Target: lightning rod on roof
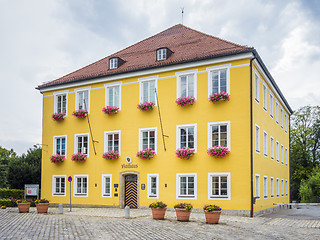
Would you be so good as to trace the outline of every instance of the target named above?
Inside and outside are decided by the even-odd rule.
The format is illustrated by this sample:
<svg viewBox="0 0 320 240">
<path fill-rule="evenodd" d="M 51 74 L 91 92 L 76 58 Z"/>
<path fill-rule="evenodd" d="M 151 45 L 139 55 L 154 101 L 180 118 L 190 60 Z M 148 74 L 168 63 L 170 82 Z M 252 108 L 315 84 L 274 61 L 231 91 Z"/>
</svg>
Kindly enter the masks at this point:
<svg viewBox="0 0 320 240">
<path fill-rule="evenodd" d="M 181 8 L 182 18 L 182 26 L 183 24 L 183 20 L 184 8 Z"/>
</svg>

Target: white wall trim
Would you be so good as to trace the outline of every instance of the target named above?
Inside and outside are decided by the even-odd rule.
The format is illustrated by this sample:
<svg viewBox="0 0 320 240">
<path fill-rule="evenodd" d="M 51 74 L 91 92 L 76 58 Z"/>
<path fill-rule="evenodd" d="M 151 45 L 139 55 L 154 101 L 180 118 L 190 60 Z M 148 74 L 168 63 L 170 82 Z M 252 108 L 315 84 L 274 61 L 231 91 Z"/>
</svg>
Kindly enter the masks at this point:
<svg viewBox="0 0 320 240">
<path fill-rule="evenodd" d="M 75 110 L 79 110 L 78 105 L 78 92 L 88 91 L 88 103 L 86 103 L 87 105 L 87 110 L 89 115 L 90 111 L 90 95 L 91 87 L 89 86 L 90 87 L 86 87 L 74 89 L 75 93 Z"/>
<path fill-rule="evenodd" d="M 56 135 L 58 136 L 53 136 L 53 155 L 57 154 L 56 153 L 56 149 L 57 151 L 56 146 L 56 139 L 59 138 L 63 138 L 64 136 L 65 140 L 65 158 L 67 158 L 67 135 Z"/>
<path fill-rule="evenodd" d="M 155 131 L 155 148 L 154 150 L 157 154 L 157 127 L 153 127 L 149 128 L 139 128 L 139 151 L 143 150 L 142 149 L 142 132 L 145 131 Z"/>
<path fill-rule="evenodd" d="M 152 174 L 147 174 L 147 198 L 150 199 L 159 199 L 159 175 L 158 173 L 154 173 Z M 156 189 L 157 193 L 155 196 L 151 196 L 151 180 L 150 178 L 152 177 L 156 177 L 157 191 Z"/>
<path fill-rule="evenodd" d="M 67 180 L 66 175 L 52 175 L 52 196 L 55 197 L 64 197 L 66 196 L 67 186 Z M 55 178 L 65 178 L 65 189 L 64 194 L 55 194 Z"/>
<path fill-rule="evenodd" d="M 106 135 L 109 134 L 119 134 L 119 156 L 121 156 L 121 130 L 115 130 L 111 131 L 104 131 L 104 152 L 107 152 L 108 150 L 108 140 Z"/>
<path fill-rule="evenodd" d="M 76 197 L 88 197 L 89 189 L 89 176 L 86 174 L 81 174 L 79 175 L 74 175 L 73 182 L 73 196 Z M 87 179 L 87 193 L 85 194 L 77 194 L 76 191 L 77 187 L 76 178 L 80 178 L 81 177 L 86 177 Z"/>
<path fill-rule="evenodd" d="M 227 89 L 227 93 L 230 94 L 230 72 L 231 64 L 226 64 L 222 65 L 209 67 L 206 68 L 206 70 L 208 73 L 208 99 L 212 93 L 211 88 L 212 90 L 212 74 L 214 71 L 225 70 L 226 70 L 226 75 Z"/>
<path fill-rule="evenodd" d="M 177 85 L 177 89 L 176 98 L 182 97 L 181 96 L 181 77 L 191 75 L 195 76 L 194 77 L 194 97 L 197 101 L 197 77 L 198 69 L 193 69 L 191 70 L 190 70 L 178 72 L 175 73 Z"/>
<path fill-rule="evenodd" d="M 105 92 L 105 106 L 109 106 L 109 95 L 108 88 L 113 87 L 119 87 L 119 110 L 121 110 L 121 100 L 122 96 L 121 92 L 122 88 L 122 83 L 120 80 L 120 82 L 104 84 Z"/>
<path fill-rule="evenodd" d="M 90 141 L 89 133 L 81 133 L 79 134 L 74 134 L 74 154 L 78 153 L 77 149 L 77 145 L 78 141 L 77 142 L 77 137 L 83 136 L 87 136 L 88 138 L 88 144 L 87 155 L 86 153 L 87 157 L 89 157 Z"/>
<path fill-rule="evenodd" d="M 102 197 L 105 198 L 112 198 L 112 174 L 102 174 Z M 105 178 L 106 178 L 109 177 L 110 179 L 110 195 L 106 195 L 105 192 Z"/>
<path fill-rule="evenodd" d="M 176 173 L 176 199 L 197 199 L 197 173 Z M 187 197 L 181 196 L 180 195 L 180 177 L 194 177 L 194 197 L 190 197 L 186 196 Z"/>
<path fill-rule="evenodd" d="M 157 91 L 158 94 L 158 77 L 159 79 L 158 75 L 155 76 L 146 77 L 142 78 L 138 78 L 139 86 L 139 103 L 143 103 L 143 98 L 142 100 L 143 94 L 143 90 L 142 88 L 143 84 L 141 83 L 155 81 L 155 88 Z M 155 106 L 157 106 L 157 98 L 156 96 L 158 95 L 155 95 Z"/>
<path fill-rule="evenodd" d="M 230 152 L 231 150 L 231 122 L 229 121 L 222 121 L 218 122 L 208 122 L 207 135 L 208 136 L 207 140 L 207 144 L 208 148 L 212 147 L 212 141 L 211 126 L 220 125 L 227 125 L 227 146 Z"/>
<path fill-rule="evenodd" d="M 231 200 L 231 173 L 229 172 L 209 172 L 208 175 L 208 200 Z M 211 194 L 212 190 L 212 177 L 215 176 L 226 176 L 227 178 L 228 183 L 227 184 L 227 193 L 228 193 L 226 198 L 220 197 L 216 197 Z"/>
<path fill-rule="evenodd" d="M 180 131 L 178 131 L 182 128 L 186 128 L 193 127 L 194 129 L 194 144 L 195 154 L 197 151 L 197 123 L 193 123 L 193 124 L 176 125 L 176 149 L 180 148 Z"/>
</svg>

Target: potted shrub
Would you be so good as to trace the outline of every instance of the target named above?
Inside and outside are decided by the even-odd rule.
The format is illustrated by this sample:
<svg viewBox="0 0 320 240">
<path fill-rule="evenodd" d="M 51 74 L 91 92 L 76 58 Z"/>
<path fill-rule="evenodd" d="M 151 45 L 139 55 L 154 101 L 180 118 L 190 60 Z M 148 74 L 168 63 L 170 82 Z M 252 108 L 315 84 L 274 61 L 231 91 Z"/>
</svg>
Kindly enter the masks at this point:
<svg viewBox="0 0 320 240">
<path fill-rule="evenodd" d="M 142 111 L 144 111 L 153 110 L 155 105 L 153 102 L 149 102 L 145 101 L 145 102 L 138 104 L 137 108 L 141 110 Z"/>
<path fill-rule="evenodd" d="M 65 156 L 64 155 L 56 154 L 57 155 L 52 155 L 50 158 L 51 162 L 54 163 L 61 163 L 65 160 Z"/>
<path fill-rule="evenodd" d="M 85 154 L 81 153 L 78 152 L 78 153 L 72 155 L 72 161 L 85 162 L 87 158 L 87 156 Z"/>
<path fill-rule="evenodd" d="M 104 113 L 109 115 L 114 114 L 118 112 L 119 108 L 115 106 L 107 106 L 102 109 L 102 110 Z"/>
<path fill-rule="evenodd" d="M 147 148 L 143 150 L 137 152 L 136 156 L 142 159 L 148 159 L 152 158 L 156 155 L 155 151 L 151 148 Z"/>
<path fill-rule="evenodd" d="M 102 157 L 105 159 L 118 159 L 119 157 L 119 151 L 110 150 L 110 151 L 104 153 Z"/>
<path fill-rule="evenodd" d="M 73 111 L 72 115 L 76 116 L 74 117 L 82 118 L 82 119 L 86 117 L 88 113 L 87 110 L 83 109 L 81 109 Z"/>
<path fill-rule="evenodd" d="M 211 147 L 207 149 L 207 153 L 211 156 L 215 157 L 216 158 L 221 158 L 227 156 L 230 152 L 228 148 L 223 146 L 213 146 L 215 147 Z"/>
<path fill-rule="evenodd" d="M 220 92 L 218 93 L 214 93 L 209 96 L 209 101 L 213 103 L 219 102 L 220 101 L 224 101 L 228 100 L 229 102 L 230 98 L 230 95 L 228 93 L 224 92 Z"/>
<path fill-rule="evenodd" d="M 52 116 L 53 119 L 57 121 L 63 120 L 65 115 L 67 114 L 63 113 L 53 113 Z"/>
<path fill-rule="evenodd" d="M 179 203 L 175 205 L 174 206 L 174 207 L 176 211 L 177 220 L 180 221 L 189 221 L 190 214 L 193 207 L 190 203 Z"/>
<path fill-rule="evenodd" d="M 175 102 L 176 102 L 176 104 L 180 106 L 191 105 L 195 102 L 195 97 L 191 96 L 185 96 L 177 98 Z"/>
<path fill-rule="evenodd" d="M 35 200 L 35 203 L 37 210 L 38 213 L 46 213 L 48 212 L 49 202 L 48 200 L 44 199 L 37 199 L 39 200 Z"/>
<path fill-rule="evenodd" d="M 190 159 L 195 153 L 195 149 L 191 149 L 188 147 L 182 147 L 184 148 L 180 148 L 176 150 L 176 154 L 179 158 L 184 159 Z"/>
<path fill-rule="evenodd" d="M 27 213 L 29 212 L 30 204 L 32 204 L 25 199 L 20 199 L 16 201 L 19 211 L 19 213 Z"/>
<path fill-rule="evenodd" d="M 219 206 L 215 205 L 206 205 L 203 207 L 206 219 L 206 223 L 213 224 L 218 224 L 220 218 L 221 212 L 221 208 Z"/>
<path fill-rule="evenodd" d="M 167 209 L 167 205 L 161 201 L 159 202 L 155 202 L 150 204 L 149 207 L 150 209 L 151 207 L 153 219 L 159 220 L 163 220 Z"/>
</svg>

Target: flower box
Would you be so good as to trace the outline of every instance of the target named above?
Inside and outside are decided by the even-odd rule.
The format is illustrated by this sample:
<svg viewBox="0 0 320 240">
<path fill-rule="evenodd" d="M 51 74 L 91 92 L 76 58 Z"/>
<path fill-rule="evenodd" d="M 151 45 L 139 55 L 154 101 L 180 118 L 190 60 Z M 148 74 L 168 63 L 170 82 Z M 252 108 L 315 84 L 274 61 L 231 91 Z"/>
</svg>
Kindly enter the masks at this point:
<svg viewBox="0 0 320 240">
<path fill-rule="evenodd" d="M 203 209 L 204 209 L 204 211 L 206 219 L 206 223 L 211 224 L 218 224 L 220 218 L 221 212 L 221 208 L 219 206 L 215 205 L 205 205 Z"/>
<path fill-rule="evenodd" d="M 142 111 L 144 111 L 153 110 L 155 105 L 153 102 L 146 102 L 148 101 L 138 104 L 137 108 L 141 110 Z"/>
<path fill-rule="evenodd" d="M 209 101 L 213 102 L 211 103 L 217 103 L 215 102 L 230 100 L 230 95 L 228 93 L 224 92 L 220 92 L 218 93 L 214 93 L 209 96 Z"/>
<path fill-rule="evenodd" d="M 87 156 L 85 154 L 81 153 L 75 153 L 77 154 L 73 154 L 72 157 L 72 161 L 85 162 L 87 158 Z"/>
<path fill-rule="evenodd" d="M 57 121 L 59 121 L 63 120 L 65 115 L 67 114 L 65 113 L 53 113 L 52 116 L 53 119 Z"/>
<path fill-rule="evenodd" d="M 180 98 L 176 99 L 175 103 L 178 105 L 183 106 L 187 105 L 191 105 L 196 101 L 195 98 L 196 97 L 190 96 L 186 97 L 184 96 L 182 97 L 178 97 Z"/>
<path fill-rule="evenodd" d="M 155 151 L 151 148 L 148 148 L 137 152 L 136 156 L 142 159 L 148 159 L 152 158 L 156 155 Z"/>
<path fill-rule="evenodd" d="M 118 112 L 119 108 L 115 106 L 107 106 L 103 108 L 102 111 L 107 114 L 109 115 L 114 114 Z"/>
<path fill-rule="evenodd" d="M 195 153 L 195 149 L 191 149 L 188 147 L 182 147 L 184 148 L 180 148 L 176 150 L 176 154 L 179 158 L 184 159 L 190 159 Z"/>
<path fill-rule="evenodd" d="M 88 113 L 87 110 L 83 109 L 81 109 L 73 111 L 72 115 L 74 115 L 76 117 L 81 118 L 85 118 L 86 117 Z"/>
<path fill-rule="evenodd" d="M 211 156 L 215 157 L 216 158 L 221 158 L 227 156 L 230 152 L 228 148 L 223 146 L 213 146 L 215 147 L 211 147 L 207 149 L 207 153 Z"/>
<path fill-rule="evenodd" d="M 119 151 L 110 150 L 110 151 L 104 153 L 103 156 L 104 159 L 118 159 L 119 157 Z"/>
<path fill-rule="evenodd" d="M 57 155 L 52 155 L 50 158 L 51 162 L 54 163 L 61 163 L 65 160 L 65 156 L 64 155 L 56 154 Z"/>
</svg>

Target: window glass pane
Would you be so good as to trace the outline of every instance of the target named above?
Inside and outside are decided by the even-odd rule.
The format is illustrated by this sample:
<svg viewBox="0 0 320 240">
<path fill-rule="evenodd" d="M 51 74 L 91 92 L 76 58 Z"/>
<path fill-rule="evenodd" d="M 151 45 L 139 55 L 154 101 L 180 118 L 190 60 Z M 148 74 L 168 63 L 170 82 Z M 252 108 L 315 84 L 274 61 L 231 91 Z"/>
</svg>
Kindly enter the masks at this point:
<svg viewBox="0 0 320 240">
<path fill-rule="evenodd" d="M 66 95 L 63 95 L 62 98 L 63 99 L 62 104 L 62 112 L 65 113 L 66 113 Z"/>
<path fill-rule="evenodd" d="M 227 92 L 227 87 L 226 74 L 226 70 L 222 70 L 221 72 L 220 70 L 220 92 L 223 92 L 221 91 Z"/>
<path fill-rule="evenodd" d="M 86 154 L 87 154 L 88 150 L 88 137 L 84 136 L 86 137 L 83 137 L 83 153 Z"/>
<path fill-rule="evenodd" d="M 182 76 L 184 77 L 181 77 L 181 97 L 183 96 L 187 96 L 187 81 L 186 76 Z"/>
<path fill-rule="evenodd" d="M 120 87 L 118 86 L 116 87 L 114 87 L 114 106 L 120 107 Z"/>
<path fill-rule="evenodd" d="M 151 81 L 150 84 L 150 94 L 149 92 L 150 97 L 149 101 L 156 103 L 154 102 L 156 102 L 155 97 L 155 81 Z"/>
<path fill-rule="evenodd" d="M 212 75 L 212 93 L 216 93 L 219 92 L 219 73 L 217 72 L 213 72 Z"/>
<path fill-rule="evenodd" d="M 188 96 L 194 96 L 194 77 L 193 75 L 189 75 L 188 78 Z"/>
<path fill-rule="evenodd" d="M 61 149 L 60 151 L 61 147 L 60 142 L 60 138 L 57 138 L 56 141 L 56 154 L 61 154 Z"/>
<path fill-rule="evenodd" d="M 180 131 L 180 146 L 181 148 L 186 146 L 187 137 L 186 134 L 186 128 L 181 128 Z"/>
<path fill-rule="evenodd" d="M 142 85 L 143 90 L 142 88 L 143 93 L 142 91 L 143 96 L 142 98 L 143 102 L 148 101 L 149 101 L 149 93 L 148 95 L 149 82 L 143 82 Z"/>
<path fill-rule="evenodd" d="M 78 152 L 82 153 L 82 137 L 77 137 L 78 141 Z"/>
<path fill-rule="evenodd" d="M 61 109 L 62 105 L 62 96 L 57 96 L 57 111 L 58 113 L 62 112 L 62 107 Z"/>
<path fill-rule="evenodd" d="M 65 138 L 62 138 L 61 150 L 61 154 L 64 155 L 65 155 Z"/>
<path fill-rule="evenodd" d="M 78 92 L 78 108 L 80 109 L 84 109 L 83 100 L 84 100 L 83 93 L 84 92 Z"/>
<path fill-rule="evenodd" d="M 219 177 L 212 177 L 212 195 L 219 195 Z"/>
</svg>

